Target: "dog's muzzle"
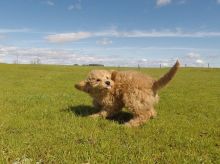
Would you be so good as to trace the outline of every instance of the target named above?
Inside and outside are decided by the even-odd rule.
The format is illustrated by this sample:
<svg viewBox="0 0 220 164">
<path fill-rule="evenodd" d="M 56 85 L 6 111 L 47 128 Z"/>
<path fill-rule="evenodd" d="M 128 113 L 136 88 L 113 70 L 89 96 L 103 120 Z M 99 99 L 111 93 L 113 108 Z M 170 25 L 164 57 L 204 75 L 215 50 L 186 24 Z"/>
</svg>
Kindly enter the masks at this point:
<svg viewBox="0 0 220 164">
<path fill-rule="evenodd" d="M 109 86 L 110 86 L 110 81 L 106 81 L 105 84 Z"/>
<path fill-rule="evenodd" d="M 111 89 L 111 85 L 110 81 L 105 81 L 106 86 L 104 87 L 107 89 Z"/>
</svg>

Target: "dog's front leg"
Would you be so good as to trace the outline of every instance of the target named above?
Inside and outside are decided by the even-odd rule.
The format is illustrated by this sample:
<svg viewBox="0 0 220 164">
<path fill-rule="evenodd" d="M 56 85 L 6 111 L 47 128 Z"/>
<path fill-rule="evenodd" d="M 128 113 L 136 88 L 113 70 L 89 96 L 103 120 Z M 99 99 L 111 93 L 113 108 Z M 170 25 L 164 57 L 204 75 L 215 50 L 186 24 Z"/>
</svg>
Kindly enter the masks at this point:
<svg viewBox="0 0 220 164">
<path fill-rule="evenodd" d="M 94 98 L 93 103 L 94 108 L 98 110 L 99 111 L 100 111 L 102 107 Z"/>
<path fill-rule="evenodd" d="M 96 118 L 96 117 L 100 117 L 104 118 L 113 116 L 116 112 L 113 107 L 109 106 L 107 107 L 102 107 L 100 112 L 99 112 L 95 114 L 91 115 L 91 117 Z"/>
<path fill-rule="evenodd" d="M 90 117 L 95 118 L 99 117 L 106 118 L 108 116 L 108 112 L 104 110 L 101 110 L 101 111 L 95 114 L 90 115 Z"/>
</svg>

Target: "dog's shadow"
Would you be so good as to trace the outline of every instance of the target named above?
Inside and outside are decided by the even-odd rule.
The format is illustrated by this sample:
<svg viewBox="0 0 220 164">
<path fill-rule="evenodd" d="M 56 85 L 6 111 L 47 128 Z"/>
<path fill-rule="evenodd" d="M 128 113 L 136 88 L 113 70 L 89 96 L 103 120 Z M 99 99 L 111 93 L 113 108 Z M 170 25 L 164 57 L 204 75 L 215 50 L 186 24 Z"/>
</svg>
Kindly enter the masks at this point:
<svg viewBox="0 0 220 164">
<path fill-rule="evenodd" d="M 98 110 L 91 106 L 83 105 L 80 105 L 76 106 L 70 106 L 65 109 L 64 110 L 64 111 L 69 112 L 71 112 L 75 114 L 76 116 L 83 117 L 89 116 L 93 114 L 98 113 Z M 123 111 L 120 112 L 111 117 L 106 118 L 109 120 L 118 122 L 119 124 L 123 124 L 127 122 L 134 117 L 133 116 L 131 113 L 130 113 Z"/>
</svg>

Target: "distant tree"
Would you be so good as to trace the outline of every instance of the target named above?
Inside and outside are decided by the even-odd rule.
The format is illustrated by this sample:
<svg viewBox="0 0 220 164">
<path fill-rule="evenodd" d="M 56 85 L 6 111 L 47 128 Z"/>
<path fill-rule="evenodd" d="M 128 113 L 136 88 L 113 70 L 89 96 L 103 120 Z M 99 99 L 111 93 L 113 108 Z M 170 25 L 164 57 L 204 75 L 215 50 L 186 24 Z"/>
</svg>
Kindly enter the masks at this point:
<svg viewBox="0 0 220 164">
<path fill-rule="evenodd" d="M 41 64 L 41 60 L 38 58 L 33 60 L 29 63 L 32 64 Z"/>
<path fill-rule="evenodd" d="M 41 62 L 40 58 L 37 58 L 36 60 L 36 64 L 41 64 Z"/>
<path fill-rule="evenodd" d="M 88 66 L 105 66 L 102 64 L 88 64 Z"/>
<path fill-rule="evenodd" d="M 15 60 L 14 59 L 13 64 L 18 64 L 18 62 L 19 61 Z"/>
</svg>

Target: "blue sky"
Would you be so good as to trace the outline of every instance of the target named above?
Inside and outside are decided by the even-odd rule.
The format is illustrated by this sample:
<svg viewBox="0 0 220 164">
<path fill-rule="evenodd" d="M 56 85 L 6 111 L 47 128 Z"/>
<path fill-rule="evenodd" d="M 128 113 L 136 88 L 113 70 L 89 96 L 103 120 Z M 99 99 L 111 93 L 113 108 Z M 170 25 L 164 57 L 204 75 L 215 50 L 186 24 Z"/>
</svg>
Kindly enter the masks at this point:
<svg viewBox="0 0 220 164">
<path fill-rule="evenodd" d="M 107 65 L 122 66 L 135 66 L 139 65 L 148 67 L 161 65 L 170 67 L 178 58 L 183 65 L 196 66 L 207 66 L 208 62 L 212 67 L 220 67 L 220 0 L 119 0 L 17 0 L 0 0 L 0 62 L 13 63 L 18 60 L 18 62 L 26 64 L 31 63 L 39 59 L 41 63 L 48 64 L 78 64 L 99 63 Z"/>
</svg>

